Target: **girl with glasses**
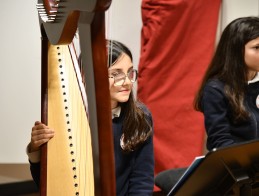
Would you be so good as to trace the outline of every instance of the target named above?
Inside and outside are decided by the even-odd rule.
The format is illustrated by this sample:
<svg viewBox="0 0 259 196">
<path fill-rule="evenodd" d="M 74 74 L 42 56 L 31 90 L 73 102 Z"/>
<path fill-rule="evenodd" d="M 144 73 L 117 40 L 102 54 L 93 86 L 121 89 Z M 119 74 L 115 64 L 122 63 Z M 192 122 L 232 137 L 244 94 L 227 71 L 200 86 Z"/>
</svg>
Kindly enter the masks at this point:
<svg viewBox="0 0 259 196">
<path fill-rule="evenodd" d="M 116 173 L 116 195 L 124 196 L 125 195 L 152 195 L 154 184 L 154 163 L 153 140 L 153 123 L 151 113 L 144 104 L 136 100 L 135 99 L 132 90 L 133 84 L 137 79 L 137 70 L 133 69 L 132 59 L 132 55 L 129 49 L 123 44 L 117 41 L 111 40 L 107 40 L 108 62 L 108 73 L 112 114 L 112 125 L 114 140 L 115 169 Z M 54 135 L 54 131 L 47 126 L 37 121 L 32 129 L 31 140 L 27 150 L 31 166 L 31 172 L 34 180 L 39 186 L 40 169 L 39 158 L 35 158 L 35 153 L 39 153 L 40 147 L 42 144 L 48 142 Z"/>
<path fill-rule="evenodd" d="M 114 135 L 114 147 L 115 155 L 117 195 L 152 195 L 154 182 L 154 169 L 153 138 L 153 129 L 151 113 L 148 110 L 143 104 L 135 100 L 132 92 L 133 82 L 135 82 L 137 78 L 137 71 L 133 69 L 132 60 L 132 55 L 130 51 L 126 46 L 119 42 L 111 40 L 107 41 L 108 57 L 108 69 L 110 88 L 111 105 L 113 120 L 112 120 Z"/>
</svg>

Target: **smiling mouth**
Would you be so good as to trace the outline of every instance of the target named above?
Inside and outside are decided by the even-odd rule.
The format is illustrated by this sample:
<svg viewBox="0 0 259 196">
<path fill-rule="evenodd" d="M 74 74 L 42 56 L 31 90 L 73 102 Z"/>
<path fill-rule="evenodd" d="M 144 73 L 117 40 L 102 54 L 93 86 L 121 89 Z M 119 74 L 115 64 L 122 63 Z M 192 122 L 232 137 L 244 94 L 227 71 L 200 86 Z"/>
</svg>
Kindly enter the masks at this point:
<svg viewBox="0 0 259 196">
<path fill-rule="evenodd" d="M 130 90 L 120 90 L 122 91 L 118 91 L 121 92 L 130 92 Z"/>
</svg>

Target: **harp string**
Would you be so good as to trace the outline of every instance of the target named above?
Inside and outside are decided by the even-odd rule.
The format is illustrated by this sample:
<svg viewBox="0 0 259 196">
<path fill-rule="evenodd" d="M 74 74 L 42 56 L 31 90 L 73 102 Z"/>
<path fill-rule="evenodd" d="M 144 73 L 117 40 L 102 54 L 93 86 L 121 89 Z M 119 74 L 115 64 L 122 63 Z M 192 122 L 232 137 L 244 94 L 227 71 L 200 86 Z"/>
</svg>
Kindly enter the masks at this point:
<svg viewBox="0 0 259 196">
<path fill-rule="evenodd" d="M 105 22 L 106 30 L 105 34 L 106 40 L 110 41 L 111 43 L 113 40 L 113 35 L 112 30 L 114 27 L 114 23 L 113 25 L 114 20 L 112 19 L 116 18 L 113 16 L 116 15 L 116 11 L 117 7 L 115 1 L 113 1 L 113 3 L 107 11 L 106 10 L 105 17 Z M 108 69 L 109 65 L 112 65 L 112 56 L 113 46 L 112 42 L 110 45 L 108 42 L 106 42 L 107 52 L 108 53 L 107 58 L 107 67 Z M 112 47 L 108 47 L 108 43 L 110 46 Z"/>
<path fill-rule="evenodd" d="M 91 140 L 90 129 L 88 125 L 87 110 L 87 97 L 85 89 L 85 85 L 83 77 L 81 73 L 84 71 L 80 65 L 76 57 L 76 51 L 70 47 L 70 53 L 74 63 L 74 66 L 69 66 L 69 73 L 75 72 L 77 77 L 71 77 L 74 81 L 71 83 L 78 83 L 80 91 L 78 92 L 74 92 L 74 86 L 70 86 L 71 90 L 71 100 L 73 100 L 72 104 L 72 108 L 74 108 L 77 110 L 73 110 L 73 121 L 72 121 L 74 129 L 76 149 L 76 162 L 80 170 L 78 171 L 79 176 L 79 180 L 82 180 L 82 182 L 79 181 L 80 185 L 83 185 L 83 190 L 85 194 L 89 193 L 86 191 L 92 190 L 92 193 L 94 193 L 93 167 L 92 150 Z M 83 103 L 84 107 L 81 107 Z M 86 148 L 83 147 L 86 146 Z"/>
<path fill-rule="evenodd" d="M 80 51 L 79 37 L 78 32 L 77 32 L 72 42 L 69 46 L 70 53 L 74 63 L 74 70 L 70 70 L 70 72 L 76 71 L 75 72 L 77 77 L 77 81 L 78 83 L 85 108 L 85 110 L 80 112 L 76 112 L 75 115 L 75 119 L 79 119 L 83 116 L 81 115 L 76 115 L 81 113 L 83 114 L 86 113 L 85 119 L 86 117 L 88 120 L 88 109 L 87 96 L 85 86 L 86 85 L 84 77 L 84 70 L 81 61 L 80 57 L 81 49 Z M 89 145 L 86 149 L 87 153 L 77 153 L 77 160 L 80 160 L 81 157 L 85 157 L 82 159 L 86 161 L 85 166 L 89 164 L 91 164 L 90 168 L 92 173 L 92 165 L 93 161 L 92 156 L 92 147 L 93 146 Z M 77 149 L 81 148 L 82 145 L 85 145 L 80 142 L 84 137 L 87 141 L 87 144 L 91 144 L 91 136 L 89 131 L 83 136 L 80 135 L 82 134 L 77 134 L 76 139 Z M 73 105 L 74 103 L 73 108 L 80 108 L 80 100 L 76 101 L 76 98 L 80 98 L 80 96 L 77 96 L 73 93 L 71 94 L 76 96 L 75 97 L 71 99 L 74 100 Z M 80 179 L 86 178 L 86 176 L 91 176 L 91 173 L 90 175 L 82 171 L 83 172 L 80 171 L 81 176 Z M 85 180 L 86 184 L 93 184 L 93 177 Z M 79 120 L 76 125 L 79 125 L 82 120 Z M 86 193 L 87 186 L 85 186 L 85 190 L 84 190 Z M 74 128 L 79 131 L 79 128 Z M 86 171 L 85 167 L 83 171 Z"/>
</svg>

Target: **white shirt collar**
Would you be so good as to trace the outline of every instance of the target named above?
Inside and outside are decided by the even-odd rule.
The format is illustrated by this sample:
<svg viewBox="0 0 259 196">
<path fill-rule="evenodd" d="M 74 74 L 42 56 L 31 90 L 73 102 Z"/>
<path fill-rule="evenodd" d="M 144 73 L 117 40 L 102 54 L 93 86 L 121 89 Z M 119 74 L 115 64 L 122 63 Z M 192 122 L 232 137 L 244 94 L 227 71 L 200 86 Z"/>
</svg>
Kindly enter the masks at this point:
<svg viewBox="0 0 259 196">
<path fill-rule="evenodd" d="M 256 75 L 252 80 L 248 81 L 248 84 L 258 82 L 259 80 L 259 74 L 258 71 Z"/>
<path fill-rule="evenodd" d="M 121 112 L 121 107 L 119 106 L 113 109 L 112 110 L 112 119 L 116 117 L 119 117 Z"/>
</svg>

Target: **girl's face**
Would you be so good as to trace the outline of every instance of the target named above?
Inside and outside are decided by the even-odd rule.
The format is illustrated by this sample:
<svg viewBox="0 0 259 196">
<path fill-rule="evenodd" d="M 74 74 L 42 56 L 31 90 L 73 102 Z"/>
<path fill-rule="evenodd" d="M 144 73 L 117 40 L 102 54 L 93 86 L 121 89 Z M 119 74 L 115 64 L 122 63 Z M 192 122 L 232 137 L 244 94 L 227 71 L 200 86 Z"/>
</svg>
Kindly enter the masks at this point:
<svg viewBox="0 0 259 196">
<path fill-rule="evenodd" d="M 252 80 L 256 73 L 257 72 L 259 72 L 259 37 L 257 38 L 252 40 L 248 42 L 247 43 L 245 46 L 245 52 L 244 59 L 248 69 L 248 80 Z"/>
<path fill-rule="evenodd" d="M 124 73 L 127 76 L 128 72 L 133 69 L 133 66 L 130 57 L 124 53 L 123 53 L 121 57 L 117 60 L 117 62 L 108 69 L 109 79 L 110 88 L 111 106 L 112 109 L 116 107 L 117 107 L 118 103 L 121 102 L 127 102 L 132 89 L 133 84 L 132 83 L 129 79 L 130 78 L 126 77 L 124 83 L 123 83 L 120 85 L 118 85 L 114 84 L 114 76 L 115 76 L 120 73 Z"/>
</svg>

